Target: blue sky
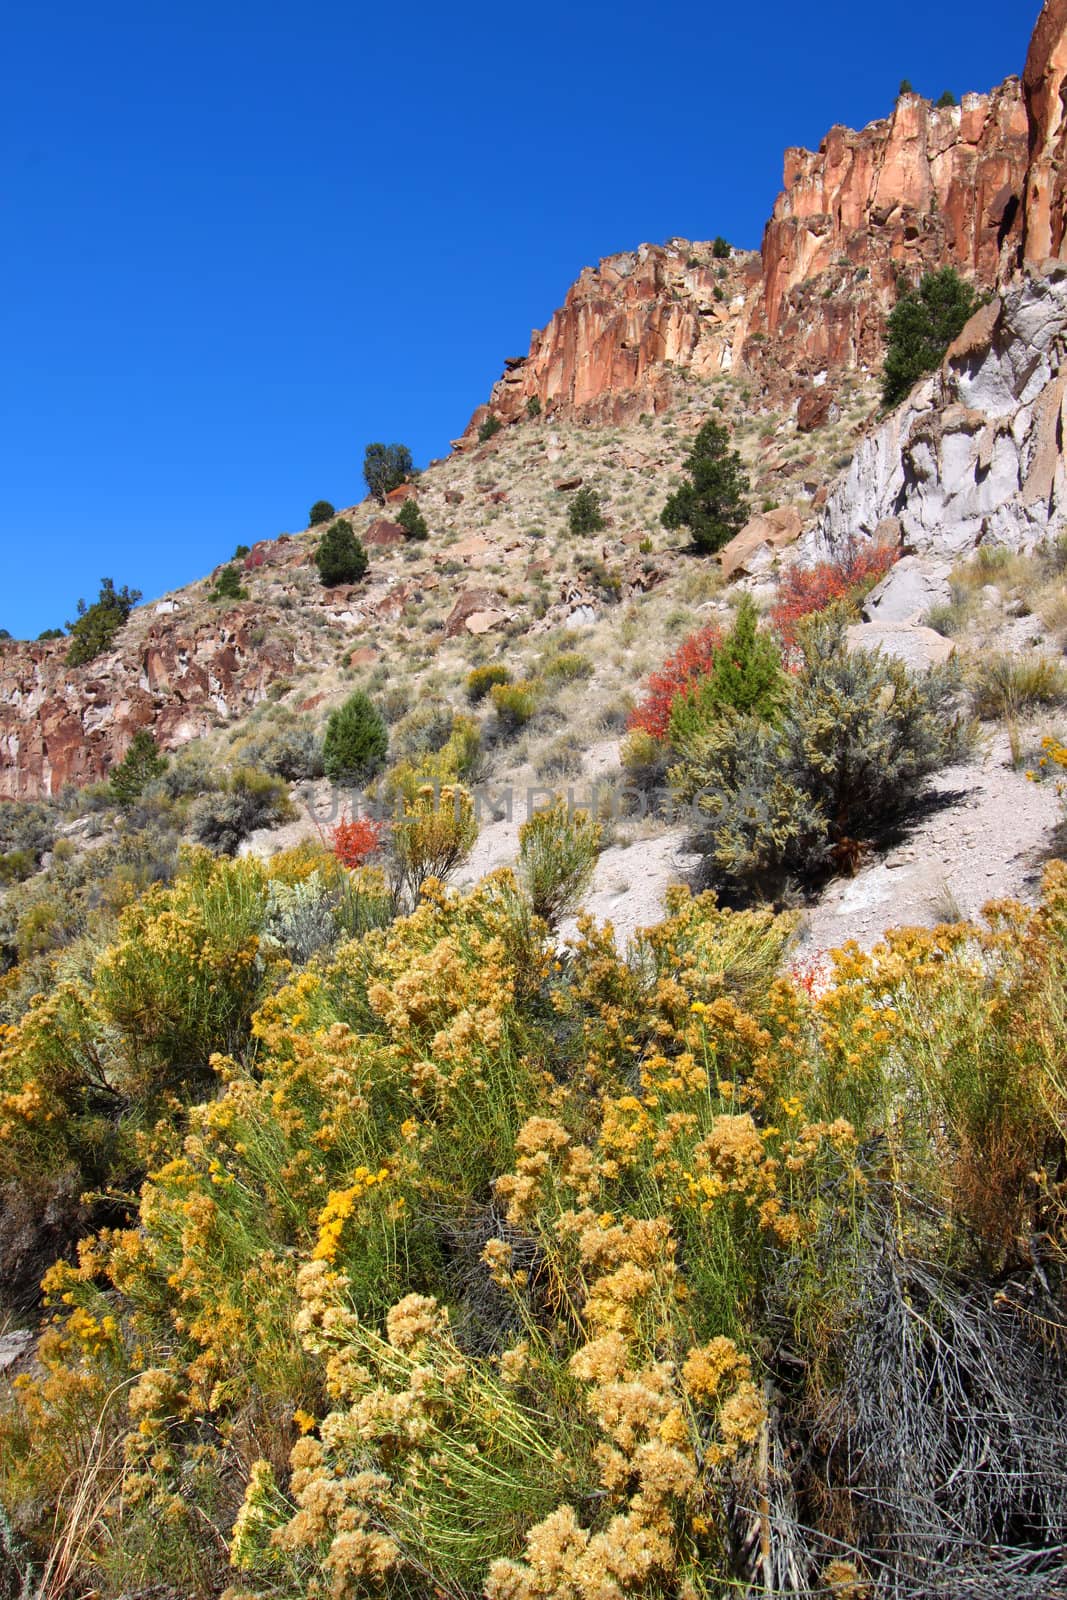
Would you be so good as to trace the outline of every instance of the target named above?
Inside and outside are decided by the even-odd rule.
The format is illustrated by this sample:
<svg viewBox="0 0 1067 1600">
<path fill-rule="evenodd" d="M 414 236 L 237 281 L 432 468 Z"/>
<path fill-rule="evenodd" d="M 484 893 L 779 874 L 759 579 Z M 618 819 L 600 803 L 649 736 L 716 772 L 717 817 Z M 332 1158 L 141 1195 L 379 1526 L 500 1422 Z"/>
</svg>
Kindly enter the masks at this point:
<svg viewBox="0 0 1067 1600">
<path fill-rule="evenodd" d="M 900 0 L 869 14 L 853 0 L 704 7 L 603 4 L 368 6 L 329 0 L 282 3 L 14 0 L 6 13 L 0 105 L 0 210 L 7 230 L 0 274 L 0 625 L 23 637 L 69 619 L 105 573 L 152 596 L 202 575 L 240 544 L 301 527 L 316 497 L 347 505 L 360 496 L 363 445 L 370 440 L 407 442 L 419 463 L 443 454 L 512 354 L 522 354 L 582 266 L 612 252 L 678 235 L 758 246 L 789 144 L 815 145 L 834 121 L 858 126 L 889 111 L 903 75 L 925 94 L 988 88 L 1022 66 L 1038 0 Z"/>
</svg>

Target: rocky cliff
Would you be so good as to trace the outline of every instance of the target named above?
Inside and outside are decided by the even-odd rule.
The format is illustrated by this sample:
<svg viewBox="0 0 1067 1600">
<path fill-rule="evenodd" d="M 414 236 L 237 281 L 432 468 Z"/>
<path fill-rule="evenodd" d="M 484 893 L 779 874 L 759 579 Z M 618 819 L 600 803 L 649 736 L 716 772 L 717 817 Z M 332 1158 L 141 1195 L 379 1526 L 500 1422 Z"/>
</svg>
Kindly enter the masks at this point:
<svg viewBox="0 0 1067 1600">
<path fill-rule="evenodd" d="M 1046 0 L 1034 31 L 1021 87 L 1027 122 L 1027 164 L 1022 185 L 1019 230 L 1023 273 L 1012 273 L 1013 256 L 1001 250 L 1000 293 L 973 318 L 948 353 L 941 372 L 917 387 L 904 405 L 862 441 L 846 474 L 831 490 L 820 522 L 804 542 L 808 549 L 835 547 L 858 536 L 889 533 L 917 552 L 951 556 L 989 539 L 1020 549 L 1061 532 L 1067 520 L 1067 489 L 1063 452 L 1067 402 L 1067 30 L 1067 0 Z"/>
<path fill-rule="evenodd" d="M 762 286 L 753 321 L 796 361 L 832 366 L 873 365 L 880 359 L 885 317 L 901 272 L 914 282 L 927 268 L 949 265 L 990 286 L 1015 265 L 1022 222 L 1021 201 L 1028 161 L 1028 122 L 1019 79 L 1010 78 L 990 95 L 967 94 L 961 106 L 937 108 L 915 94 L 900 97 L 891 116 L 858 132 L 834 127 L 815 153 L 796 149 L 786 153 L 784 187 L 765 231 L 762 250 Z"/>
<path fill-rule="evenodd" d="M 1067 35 L 1067 0 L 1046 0 L 1032 39 L 1023 79 L 1029 130 L 1029 164 L 1025 191 L 1024 258 L 1031 266 L 1062 253 L 1067 225 Z"/>
<path fill-rule="evenodd" d="M 174 602 L 164 602 L 150 617 L 138 616 L 120 636 L 119 648 L 80 668 L 66 666 L 67 641 L 0 646 L 0 798 L 27 798 L 58 793 L 66 783 L 81 785 L 103 778 L 139 729 L 150 726 L 163 748 L 176 748 L 264 698 L 270 685 L 291 672 L 295 658 L 294 642 L 276 627 L 268 632 L 255 606 L 238 606 L 216 620 L 192 619 Z"/>
<path fill-rule="evenodd" d="M 995 298 L 973 318 L 948 353 L 941 371 L 917 387 L 905 404 L 860 443 L 848 472 L 832 488 L 819 524 L 805 543 L 808 549 L 840 548 L 859 536 L 893 537 L 915 553 L 953 557 L 988 539 L 1021 550 L 1062 529 L 1067 518 L 1067 488 L 1063 452 L 1067 386 L 1067 262 L 1047 262 Z"/>
<path fill-rule="evenodd" d="M 478 408 L 460 445 L 469 445 L 490 410 L 504 422 L 519 418 L 532 400 L 548 413 L 596 423 L 669 406 L 676 368 L 700 378 L 746 366 L 768 395 L 780 400 L 804 393 L 814 375 L 851 366 L 875 367 L 881 359 L 885 322 L 901 272 L 914 280 L 927 268 L 949 264 L 989 287 L 1015 269 L 1023 230 L 1023 198 L 1033 135 L 1020 79 L 1012 77 L 990 94 L 968 94 L 959 107 L 937 108 L 915 94 L 899 98 L 891 116 L 858 131 L 835 126 L 815 152 L 792 148 L 785 156 L 784 185 L 765 231 L 761 253 L 734 252 L 728 263 L 716 261 L 708 244 L 679 240 L 608 258 L 583 272 L 545 329 L 533 333 L 529 354 L 509 361 L 486 406 Z M 1048 23 L 1030 56 L 1040 62 L 1062 39 L 1064 27 Z M 1033 112 L 1049 100 L 1056 81 L 1034 68 Z M 1058 128 L 1040 143 L 1057 150 Z"/>
<path fill-rule="evenodd" d="M 548 416 L 578 416 L 589 422 L 616 422 L 642 411 L 656 413 L 671 404 L 673 367 L 683 367 L 704 378 L 731 369 L 739 359 L 751 293 L 761 279 L 756 254 L 733 252 L 728 260 L 716 260 L 711 244 L 674 240 L 665 246 L 642 245 L 636 252 L 612 256 L 583 271 L 544 331 L 534 331 L 528 355 L 509 360 L 487 406 L 478 408 L 460 445 L 471 443 L 490 411 L 505 423 L 521 418 L 532 401 Z"/>
</svg>

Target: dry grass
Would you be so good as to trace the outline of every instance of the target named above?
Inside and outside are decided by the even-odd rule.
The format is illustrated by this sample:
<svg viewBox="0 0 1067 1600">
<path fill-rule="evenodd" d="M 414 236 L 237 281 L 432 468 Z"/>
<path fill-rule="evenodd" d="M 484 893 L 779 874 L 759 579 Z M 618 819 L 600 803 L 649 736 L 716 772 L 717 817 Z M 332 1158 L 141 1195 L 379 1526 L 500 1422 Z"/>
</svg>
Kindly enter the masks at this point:
<svg viewBox="0 0 1067 1600">
<path fill-rule="evenodd" d="M 1014 719 L 1030 710 L 1067 704 L 1067 672 L 1062 664 L 1042 654 L 1012 655 L 1001 653 L 975 660 L 971 668 L 971 696 L 974 713 L 983 720 L 998 718 Z"/>
</svg>

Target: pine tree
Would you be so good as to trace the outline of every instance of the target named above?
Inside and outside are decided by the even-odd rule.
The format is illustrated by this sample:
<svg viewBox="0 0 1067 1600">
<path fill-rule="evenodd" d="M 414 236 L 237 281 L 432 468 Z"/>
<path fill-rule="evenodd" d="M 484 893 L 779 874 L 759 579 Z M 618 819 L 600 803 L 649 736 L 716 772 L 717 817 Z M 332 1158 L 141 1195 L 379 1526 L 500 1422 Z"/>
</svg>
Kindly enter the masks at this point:
<svg viewBox="0 0 1067 1600">
<path fill-rule="evenodd" d="M 883 402 L 889 408 L 904 400 L 919 379 L 937 368 L 949 346 L 981 303 L 973 287 L 962 280 L 952 267 L 924 274 L 917 289 L 904 289 L 888 320 L 886 356 L 883 372 Z"/>
<path fill-rule="evenodd" d="M 85 664 L 110 648 L 115 636 L 128 619 L 134 607 L 141 598 L 141 590 L 131 590 L 126 586 L 117 591 L 112 578 L 102 578 L 98 600 L 89 605 L 81 598 L 78 603 L 78 616 L 75 622 L 66 624 L 72 637 L 66 660 L 71 665 Z"/>
<path fill-rule="evenodd" d="M 710 419 L 699 430 L 683 466 L 690 477 L 668 499 L 661 515 L 661 523 L 671 530 L 685 525 L 691 530 L 695 547 L 703 553 L 713 553 L 723 547 L 743 526 L 749 515 L 745 498 L 749 485 L 739 453 L 729 448 L 729 435 L 726 428 Z"/>
<path fill-rule="evenodd" d="M 389 492 L 398 487 L 411 475 L 413 468 L 412 456 L 409 447 L 399 444 L 385 445 L 381 443 L 373 443 L 366 446 L 364 458 L 363 473 L 369 492 L 380 504 L 384 502 Z"/>
<path fill-rule="evenodd" d="M 764 722 L 773 721 L 780 709 L 785 695 L 785 682 L 778 645 L 772 635 L 758 627 L 758 613 L 750 596 L 744 595 L 741 601 L 733 627 L 716 653 L 710 673 L 677 699 L 672 708 L 669 727 L 672 742 L 680 749 L 695 735 L 703 732 L 727 711 L 737 712 Z"/>
<path fill-rule="evenodd" d="M 109 785 L 112 796 L 120 805 L 127 805 L 140 796 L 150 781 L 164 773 L 168 764 L 167 758 L 158 749 L 151 733 L 146 729 L 140 729 L 134 736 L 122 761 L 111 772 Z"/>
<path fill-rule="evenodd" d="M 379 772 L 384 764 L 388 746 L 388 736 L 384 721 L 367 695 L 361 691 L 355 691 L 329 719 L 323 745 L 323 764 L 327 776 L 335 782 L 366 783 Z"/>
<path fill-rule="evenodd" d="M 417 540 L 425 540 L 429 535 L 429 528 L 424 516 L 415 500 L 406 500 L 395 518 L 397 522 L 403 528 L 410 538 Z"/>
<path fill-rule="evenodd" d="M 602 530 L 606 525 L 599 496 L 592 487 L 586 486 L 578 490 L 570 504 L 568 515 L 568 523 L 570 534 L 579 536 Z"/>
<path fill-rule="evenodd" d="M 342 518 L 332 523 L 320 539 L 316 548 L 314 558 L 323 585 L 327 587 L 358 582 L 367 570 L 368 560 L 364 546 L 355 534 L 349 521 Z"/>
</svg>

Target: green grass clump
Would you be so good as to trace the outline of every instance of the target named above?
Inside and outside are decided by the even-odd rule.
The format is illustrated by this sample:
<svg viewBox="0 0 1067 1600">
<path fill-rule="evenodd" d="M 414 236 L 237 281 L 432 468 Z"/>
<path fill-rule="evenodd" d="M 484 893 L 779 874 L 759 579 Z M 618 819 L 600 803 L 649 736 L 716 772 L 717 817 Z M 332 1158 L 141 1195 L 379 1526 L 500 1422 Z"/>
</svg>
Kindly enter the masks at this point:
<svg viewBox="0 0 1067 1600">
<path fill-rule="evenodd" d="M 527 820 L 520 829 L 519 875 L 529 895 L 533 911 L 553 926 L 568 912 L 576 909 L 591 882 L 601 844 L 601 828 L 598 821 L 585 812 L 572 810 L 561 800 Z"/>
</svg>

